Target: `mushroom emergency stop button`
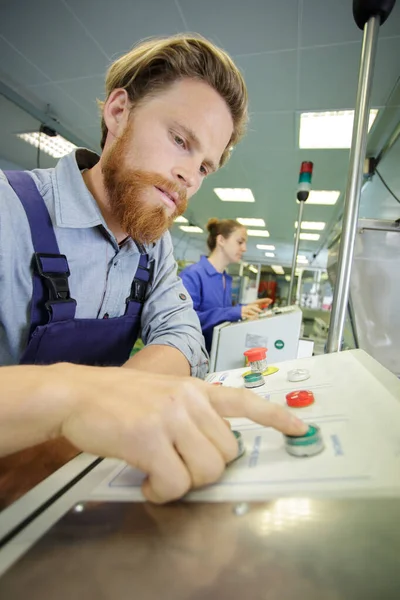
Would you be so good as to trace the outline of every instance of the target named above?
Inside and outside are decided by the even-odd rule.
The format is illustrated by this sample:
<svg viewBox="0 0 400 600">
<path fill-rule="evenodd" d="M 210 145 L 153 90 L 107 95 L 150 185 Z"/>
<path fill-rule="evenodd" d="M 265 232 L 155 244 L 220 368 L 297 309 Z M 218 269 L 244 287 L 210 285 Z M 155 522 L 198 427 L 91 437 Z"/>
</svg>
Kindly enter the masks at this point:
<svg viewBox="0 0 400 600">
<path fill-rule="evenodd" d="M 300 408 L 309 406 L 314 403 L 315 399 L 313 393 L 307 390 L 300 390 L 291 392 L 286 395 L 286 400 L 289 407 L 296 408 Z"/>
</svg>

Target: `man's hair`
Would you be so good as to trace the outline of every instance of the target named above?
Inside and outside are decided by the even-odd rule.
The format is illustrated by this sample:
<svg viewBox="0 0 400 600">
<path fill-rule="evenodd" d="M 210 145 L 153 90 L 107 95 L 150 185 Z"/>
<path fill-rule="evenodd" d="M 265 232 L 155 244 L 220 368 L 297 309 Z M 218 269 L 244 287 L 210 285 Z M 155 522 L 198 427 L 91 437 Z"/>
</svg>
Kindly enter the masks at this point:
<svg viewBox="0 0 400 600">
<path fill-rule="evenodd" d="M 109 67 L 106 76 L 106 100 L 114 89 L 121 88 L 126 89 L 133 108 L 144 98 L 161 92 L 178 80 L 186 78 L 196 79 L 206 83 L 216 90 L 225 101 L 230 111 L 234 126 L 233 134 L 221 159 L 221 166 L 227 160 L 231 148 L 237 144 L 244 135 L 247 122 L 248 97 L 245 82 L 239 70 L 227 53 L 199 35 L 181 34 L 166 38 L 156 38 L 145 40 L 137 45 L 129 52 L 122 56 Z M 104 148 L 107 135 L 107 129 L 103 116 L 101 125 L 102 131 L 101 148 Z M 104 102 L 99 102 L 100 107 L 103 108 Z"/>
<path fill-rule="evenodd" d="M 216 242 L 218 235 L 222 235 L 227 240 L 232 234 L 232 233 L 238 229 L 245 229 L 243 225 L 238 222 L 238 221 L 230 219 L 225 219 L 219 220 L 216 218 L 210 218 L 207 223 L 206 227 L 209 233 L 207 240 L 207 245 L 211 252 L 216 248 Z"/>
</svg>

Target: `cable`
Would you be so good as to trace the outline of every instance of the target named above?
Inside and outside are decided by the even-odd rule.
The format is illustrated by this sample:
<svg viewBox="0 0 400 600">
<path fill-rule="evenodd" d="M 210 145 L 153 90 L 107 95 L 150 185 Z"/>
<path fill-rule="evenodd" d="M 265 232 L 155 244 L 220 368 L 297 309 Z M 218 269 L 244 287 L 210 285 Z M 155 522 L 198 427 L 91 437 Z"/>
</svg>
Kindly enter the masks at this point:
<svg viewBox="0 0 400 600">
<path fill-rule="evenodd" d="M 382 177 L 380 173 L 376 167 L 375 172 L 378 176 L 380 179 L 382 183 L 388 191 L 399 204 L 400 204 L 400 200 L 393 192 L 389 187 Z"/>
</svg>

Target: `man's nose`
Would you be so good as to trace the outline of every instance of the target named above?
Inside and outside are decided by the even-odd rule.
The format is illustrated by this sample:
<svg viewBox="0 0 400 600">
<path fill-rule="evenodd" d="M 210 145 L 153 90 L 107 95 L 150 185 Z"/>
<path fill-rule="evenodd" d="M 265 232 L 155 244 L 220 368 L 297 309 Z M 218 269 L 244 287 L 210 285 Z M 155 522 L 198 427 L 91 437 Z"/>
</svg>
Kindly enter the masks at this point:
<svg viewBox="0 0 400 600">
<path fill-rule="evenodd" d="M 174 180 L 178 182 L 179 185 L 185 188 L 193 194 L 200 186 L 200 175 L 198 170 L 196 174 L 196 169 L 191 166 L 181 165 L 174 168 L 173 171 Z"/>
</svg>

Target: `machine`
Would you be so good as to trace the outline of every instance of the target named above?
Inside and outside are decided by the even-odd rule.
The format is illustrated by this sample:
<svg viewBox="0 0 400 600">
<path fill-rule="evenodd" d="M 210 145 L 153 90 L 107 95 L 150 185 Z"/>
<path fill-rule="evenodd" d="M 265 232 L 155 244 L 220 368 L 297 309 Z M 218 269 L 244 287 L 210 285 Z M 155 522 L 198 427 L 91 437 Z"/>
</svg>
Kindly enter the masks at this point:
<svg viewBox="0 0 400 600">
<path fill-rule="evenodd" d="M 235 322 L 224 322 L 214 328 L 212 344 L 210 355 L 210 371 L 217 371 L 238 368 L 244 366 L 244 360 L 243 351 L 253 347 L 264 347 L 268 348 L 267 361 L 273 363 L 296 358 L 298 354 L 299 339 L 301 331 L 302 312 L 296 305 L 264 311 L 258 319 Z"/>
</svg>

